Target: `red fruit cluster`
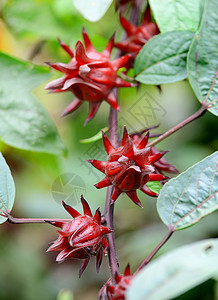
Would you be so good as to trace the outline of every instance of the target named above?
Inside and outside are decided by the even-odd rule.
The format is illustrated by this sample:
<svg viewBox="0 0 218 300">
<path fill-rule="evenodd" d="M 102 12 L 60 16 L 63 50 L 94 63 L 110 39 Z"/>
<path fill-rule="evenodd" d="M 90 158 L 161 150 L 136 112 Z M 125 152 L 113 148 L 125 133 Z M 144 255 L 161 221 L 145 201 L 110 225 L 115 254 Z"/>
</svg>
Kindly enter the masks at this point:
<svg viewBox="0 0 218 300">
<path fill-rule="evenodd" d="M 112 146 L 105 134 L 103 132 L 103 140 L 105 149 L 108 155 L 108 161 L 88 160 L 93 166 L 106 175 L 104 179 L 95 185 L 99 189 L 113 184 L 114 188 L 112 196 L 112 201 L 115 201 L 122 192 L 126 193 L 133 202 L 141 207 L 141 204 L 137 196 L 136 191 L 138 189 L 150 196 L 157 196 L 157 194 L 150 190 L 146 184 L 149 181 L 159 181 L 169 178 L 161 174 L 156 174 L 154 164 L 159 161 L 166 152 L 159 152 L 153 155 L 151 147 L 146 147 L 149 136 L 149 132 L 140 142 L 135 145 L 124 126 L 123 138 L 122 137 L 121 146 L 116 149 Z"/>
<path fill-rule="evenodd" d="M 125 293 L 127 288 L 128 288 L 133 277 L 131 274 L 129 264 L 128 264 L 125 270 L 123 275 L 120 275 L 116 274 L 115 277 L 115 285 L 113 285 L 112 280 L 113 279 L 109 279 L 105 286 L 100 290 L 99 294 L 98 299 L 106 299 L 106 295 L 108 300 L 125 300 Z"/>
<path fill-rule="evenodd" d="M 96 267 L 98 272 L 99 270 L 102 259 L 102 251 L 104 248 L 104 253 L 107 253 L 108 244 L 104 236 L 112 231 L 106 227 L 101 225 L 101 215 L 98 208 L 96 211 L 94 216 L 93 216 L 89 206 L 85 199 L 81 195 L 81 200 L 84 212 L 84 216 L 70 206 L 63 202 L 63 206 L 67 211 L 74 219 L 74 220 L 67 222 L 57 221 L 46 221 L 51 224 L 62 229 L 61 231 L 57 229 L 57 233 L 61 236 L 48 248 L 47 252 L 52 251 L 61 251 L 56 258 L 56 262 L 62 262 L 67 259 L 72 258 L 78 259 L 82 259 L 83 261 L 81 264 L 79 275 L 80 276 L 85 269 L 88 263 L 91 256 L 96 256 Z"/>
<path fill-rule="evenodd" d="M 123 53 L 133 53 L 137 54 L 145 43 L 154 36 L 158 34 L 159 30 L 156 24 L 152 22 L 150 7 L 148 5 L 147 7 L 144 14 L 144 18 L 142 24 L 139 26 L 134 25 L 121 16 L 120 17 L 120 22 L 122 26 L 126 32 L 127 36 L 128 37 L 121 42 L 115 43 L 115 47 L 121 49 Z"/>
<path fill-rule="evenodd" d="M 53 81 L 47 84 L 46 89 L 50 90 L 53 92 L 60 92 L 69 91 L 73 93 L 76 97 L 72 103 L 67 107 L 63 114 L 66 115 L 70 113 L 79 107 L 83 101 L 89 101 L 89 112 L 85 124 L 93 118 L 97 112 L 102 101 L 105 100 L 115 109 L 120 110 L 114 94 L 112 90 L 115 87 L 129 87 L 134 86 L 130 83 L 125 81 L 117 76 L 117 72 L 119 68 L 124 67 L 130 62 L 131 55 L 126 55 L 114 60 L 110 60 L 111 51 L 114 44 L 114 37 L 112 37 L 102 53 L 98 53 L 93 46 L 85 30 L 83 28 L 83 37 L 86 49 L 85 50 L 83 45 L 79 40 L 76 45 L 75 52 L 60 40 L 60 44 L 65 51 L 70 55 L 71 59 L 68 64 L 60 63 L 47 63 L 54 69 L 64 73 L 64 77 Z"/>
</svg>

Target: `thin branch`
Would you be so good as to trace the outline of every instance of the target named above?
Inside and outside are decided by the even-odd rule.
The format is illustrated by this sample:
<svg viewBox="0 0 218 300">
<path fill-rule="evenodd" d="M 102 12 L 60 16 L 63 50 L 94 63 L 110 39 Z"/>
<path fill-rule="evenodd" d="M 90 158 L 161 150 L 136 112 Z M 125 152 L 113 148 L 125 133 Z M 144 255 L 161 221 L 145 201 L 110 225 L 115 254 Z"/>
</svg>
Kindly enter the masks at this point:
<svg viewBox="0 0 218 300">
<path fill-rule="evenodd" d="M 106 201 L 105 204 L 104 213 L 104 217 L 106 222 L 106 226 L 113 230 L 109 235 L 108 233 L 109 254 L 109 263 L 111 271 L 112 279 L 112 280 L 115 285 L 115 273 L 120 274 L 119 269 L 119 264 L 117 258 L 115 243 L 114 230 L 113 218 L 114 212 L 114 203 L 111 203 L 111 198 L 113 190 L 113 186 L 109 186 L 107 189 Z M 117 147 L 117 111 L 112 108 L 110 109 L 109 124 L 109 136 L 111 144 L 115 147 Z M 117 88 L 115 91 L 116 95 L 116 99 L 118 95 L 118 93 Z"/>
<path fill-rule="evenodd" d="M 16 224 L 28 224 L 43 223 L 45 224 L 49 222 L 49 221 L 60 222 L 69 222 L 73 220 L 71 219 L 56 219 L 38 218 L 17 218 L 12 216 L 9 211 L 4 211 L 0 209 L 0 216 L 2 216 L 6 218 L 9 223 Z"/>
<path fill-rule="evenodd" d="M 153 146 L 157 144 L 180 129 L 182 128 L 193 121 L 205 114 L 209 106 L 204 103 L 202 103 L 202 105 L 200 109 L 192 115 L 183 121 L 172 128 L 166 132 L 150 143 L 148 144 L 148 148 L 149 147 Z"/>
<path fill-rule="evenodd" d="M 169 228 L 168 232 L 167 233 L 164 237 L 160 242 L 152 251 L 145 259 L 138 268 L 135 272 L 134 275 L 135 275 L 145 266 L 149 263 L 156 254 L 169 239 L 172 235 L 174 232 L 174 230 Z"/>
</svg>

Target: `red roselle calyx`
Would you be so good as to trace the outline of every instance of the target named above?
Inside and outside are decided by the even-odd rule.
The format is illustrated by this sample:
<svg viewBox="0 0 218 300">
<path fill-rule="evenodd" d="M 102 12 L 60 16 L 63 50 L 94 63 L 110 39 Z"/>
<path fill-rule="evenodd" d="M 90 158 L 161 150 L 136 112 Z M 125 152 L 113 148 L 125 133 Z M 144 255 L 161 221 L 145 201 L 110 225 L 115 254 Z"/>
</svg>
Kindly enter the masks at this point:
<svg viewBox="0 0 218 300">
<path fill-rule="evenodd" d="M 133 202 L 141 207 L 141 204 L 137 196 L 136 191 L 138 189 L 150 196 L 157 196 L 157 194 L 150 190 L 146 184 L 149 181 L 159 181 L 169 178 L 161 174 L 156 174 L 154 163 L 160 160 L 166 152 L 159 152 L 153 155 L 150 147 L 146 147 L 149 137 L 149 133 L 141 140 L 139 144 L 135 144 L 128 134 L 125 126 L 123 136 L 121 143 L 121 146 L 116 149 L 112 146 L 105 134 L 103 132 L 103 140 L 105 149 L 108 155 L 108 161 L 88 160 L 93 166 L 106 175 L 104 179 L 95 185 L 99 189 L 113 184 L 114 188 L 112 195 L 112 202 L 114 202 L 122 192 L 126 193 Z"/>
<path fill-rule="evenodd" d="M 69 91 L 73 93 L 76 97 L 72 103 L 65 109 L 63 115 L 67 115 L 79 107 L 83 101 L 89 101 L 89 112 L 85 124 L 93 118 L 97 112 L 102 101 L 104 100 L 110 104 L 114 109 L 119 110 L 119 107 L 115 96 L 112 90 L 115 87 L 130 87 L 134 85 L 125 81 L 117 76 L 117 72 L 119 68 L 124 67 L 128 64 L 132 56 L 128 55 L 123 56 L 115 60 L 110 60 L 111 51 L 114 44 L 114 35 L 110 40 L 102 53 L 98 53 L 93 46 L 84 28 L 83 31 L 83 37 L 86 49 L 85 50 L 83 45 L 79 40 L 76 45 L 75 52 L 60 40 L 60 44 L 65 51 L 70 55 L 71 59 L 68 64 L 60 63 L 47 63 L 53 68 L 65 74 L 64 77 L 53 81 L 47 84 L 46 89 L 50 90 L 53 92 L 60 92 Z"/>
<path fill-rule="evenodd" d="M 152 21 L 150 8 L 148 5 L 147 7 L 144 14 L 144 19 L 141 25 L 139 26 L 134 25 L 121 16 L 120 17 L 120 22 L 122 26 L 126 32 L 127 36 L 122 42 L 115 43 L 115 47 L 119 48 L 124 53 L 135 53 L 135 57 L 145 43 L 154 36 L 158 34 L 159 32 L 158 26 L 154 23 Z"/>
<path fill-rule="evenodd" d="M 131 274 L 129 264 L 128 264 L 125 270 L 123 275 L 120 275 L 116 274 L 115 277 L 115 283 L 113 286 L 112 279 L 109 279 L 107 283 L 105 285 L 100 291 L 99 294 L 98 299 L 106 299 L 106 295 L 108 300 L 125 300 L 125 294 L 126 290 L 129 286 L 133 277 Z"/>
<path fill-rule="evenodd" d="M 102 259 L 102 249 L 105 254 L 107 253 L 108 244 L 104 236 L 112 231 L 106 227 L 101 225 L 101 215 L 98 208 L 96 211 L 94 217 L 92 214 L 89 206 L 85 199 L 81 195 L 81 201 L 83 208 L 84 212 L 84 216 L 70 206 L 63 202 L 63 205 L 67 212 L 75 219 L 69 222 L 46 221 L 53 225 L 62 229 L 61 231 L 57 229 L 57 233 L 61 236 L 48 248 L 47 252 L 52 251 L 61 251 L 56 258 L 56 262 L 62 262 L 67 259 L 72 258 L 78 259 L 82 259 L 83 261 L 81 264 L 79 275 L 80 276 L 85 269 L 88 263 L 91 256 L 96 256 L 96 267 L 98 272 L 99 270 Z"/>
<path fill-rule="evenodd" d="M 160 173 L 161 174 L 164 172 L 173 173 L 171 174 L 179 173 L 179 172 L 175 166 L 171 164 L 163 157 L 161 157 L 158 161 L 154 162 L 153 165 L 155 168 L 156 173 Z M 146 129 L 141 132 L 137 133 L 134 133 L 129 135 L 136 146 L 140 144 L 144 137 L 143 134 L 149 131 Z M 153 146 L 152 148 L 151 146 L 151 154 L 154 155 L 159 153 L 158 149 L 157 148 Z"/>
</svg>

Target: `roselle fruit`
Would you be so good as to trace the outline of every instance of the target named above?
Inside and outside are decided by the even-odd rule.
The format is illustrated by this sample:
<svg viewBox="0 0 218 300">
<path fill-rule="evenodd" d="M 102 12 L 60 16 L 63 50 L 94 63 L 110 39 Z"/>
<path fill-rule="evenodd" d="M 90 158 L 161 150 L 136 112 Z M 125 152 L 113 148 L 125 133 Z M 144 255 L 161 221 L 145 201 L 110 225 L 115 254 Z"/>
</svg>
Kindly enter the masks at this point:
<svg viewBox="0 0 218 300">
<path fill-rule="evenodd" d="M 76 97 L 70 105 L 64 111 L 63 115 L 66 115 L 77 109 L 84 101 L 89 101 L 89 112 L 85 122 L 85 125 L 95 116 L 103 100 L 109 103 L 116 111 L 120 109 L 113 91 L 113 88 L 118 87 L 130 87 L 134 85 L 124 80 L 117 76 L 117 72 L 121 67 L 125 67 L 131 59 L 131 55 L 126 55 L 114 60 L 110 59 L 111 52 L 114 44 L 114 35 L 109 41 L 102 53 L 98 53 L 93 46 L 84 28 L 83 30 L 83 37 L 86 50 L 81 42 L 79 40 L 77 43 L 74 51 L 61 41 L 60 44 L 64 50 L 68 53 L 71 58 L 70 62 L 68 64 L 62 63 L 47 63 L 54 69 L 64 73 L 64 77 L 53 81 L 47 84 L 45 88 L 53 92 L 62 92 L 69 91 L 73 93 Z"/>
<path fill-rule="evenodd" d="M 129 286 L 133 277 L 132 275 L 131 275 L 129 263 L 126 268 L 123 275 L 120 275 L 116 274 L 115 277 L 115 284 L 112 283 L 112 279 L 109 279 L 108 281 L 103 287 L 100 291 L 98 296 L 98 300 L 102 299 L 115 300 L 125 300 L 125 294 L 126 290 Z"/>
<path fill-rule="evenodd" d="M 112 231 L 106 227 L 101 225 L 101 215 L 98 208 L 96 211 L 94 216 L 93 216 L 89 206 L 85 199 L 81 195 L 81 201 L 84 211 L 84 215 L 82 215 L 77 211 L 70 206 L 63 202 L 63 205 L 66 210 L 74 219 L 68 222 L 58 221 L 46 221 L 53 225 L 62 229 L 56 231 L 60 235 L 58 239 L 52 243 L 52 244 L 47 250 L 47 252 L 54 251 L 60 251 L 56 258 L 56 261 L 61 263 L 67 259 L 74 258 L 83 260 L 80 268 L 79 277 L 83 273 L 89 261 L 91 256 L 96 256 L 96 267 L 98 272 L 99 270 L 102 259 L 102 249 L 105 254 L 107 253 L 108 244 L 104 236 Z"/>
<path fill-rule="evenodd" d="M 157 25 L 156 24 L 152 22 L 151 13 L 149 5 L 148 5 L 145 11 L 143 21 L 141 25 L 137 26 L 131 23 L 124 18 L 120 15 L 120 22 L 122 26 L 125 31 L 127 36 L 123 41 L 115 43 L 115 47 L 119 48 L 123 53 L 132 53 L 136 56 L 137 54 L 141 49 L 144 44 L 155 35 L 159 34 L 159 30 Z"/>
<path fill-rule="evenodd" d="M 112 202 L 116 200 L 121 193 L 126 193 L 133 202 L 141 207 L 143 207 L 137 196 L 136 190 L 139 189 L 146 194 L 150 196 L 158 196 L 155 192 L 151 191 L 146 184 L 149 181 L 159 181 L 167 179 L 169 177 L 156 173 L 154 163 L 160 160 L 167 151 L 154 154 L 153 155 L 151 147 L 146 147 L 149 137 L 149 133 L 139 142 L 141 143 L 134 144 L 133 140 L 128 134 L 125 126 L 123 136 L 121 143 L 121 146 L 116 149 L 112 146 L 105 134 L 103 132 L 103 140 L 105 149 L 108 155 L 108 161 L 88 160 L 93 166 L 106 175 L 106 177 L 94 186 L 98 189 L 112 185 L 113 185 Z"/>
</svg>

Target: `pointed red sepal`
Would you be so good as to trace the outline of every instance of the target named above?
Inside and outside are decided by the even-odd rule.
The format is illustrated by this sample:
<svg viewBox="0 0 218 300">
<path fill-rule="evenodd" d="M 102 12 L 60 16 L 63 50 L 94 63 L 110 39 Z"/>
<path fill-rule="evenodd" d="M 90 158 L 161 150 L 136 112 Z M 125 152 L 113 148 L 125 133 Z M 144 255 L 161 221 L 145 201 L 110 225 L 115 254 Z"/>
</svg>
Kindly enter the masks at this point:
<svg viewBox="0 0 218 300">
<path fill-rule="evenodd" d="M 76 75 L 77 73 L 77 67 L 75 67 L 75 66 L 63 63 L 54 63 L 46 62 L 46 64 L 47 64 L 54 69 L 60 72 L 71 75 L 72 76 Z"/>
<path fill-rule="evenodd" d="M 78 108 L 79 108 L 79 107 L 82 103 L 82 101 L 76 98 L 70 103 L 70 104 L 64 111 L 62 114 L 62 116 L 65 116 L 69 114 Z"/>
<path fill-rule="evenodd" d="M 114 295 L 113 294 L 115 290 L 115 286 L 114 286 L 107 284 L 107 290 L 110 294 Z M 107 298 L 106 297 L 106 299 L 107 299 Z M 104 298 L 104 300 L 105 300 L 105 299 Z"/>
<path fill-rule="evenodd" d="M 151 16 L 151 12 L 149 4 L 148 4 L 144 13 L 143 21 L 143 25 L 148 24 L 152 22 Z"/>
<path fill-rule="evenodd" d="M 120 22 L 122 26 L 126 32 L 128 36 L 130 36 L 134 34 L 137 29 L 137 27 L 128 21 L 120 15 Z"/>
<path fill-rule="evenodd" d="M 126 192 L 127 196 L 137 205 L 142 208 L 143 208 L 143 207 L 140 201 L 137 196 L 136 191 L 131 191 L 133 192 Z"/>
<path fill-rule="evenodd" d="M 124 272 L 124 276 L 131 276 L 130 267 L 129 262 L 126 267 Z"/>
<path fill-rule="evenodd" d="M 169 177 L 167 176 L 165 176 L 161 174 L 157 174 L 153 173 L 154 174 L 148 174 L 149 178 L 149 181 L 159 181 L 167 179 L 169 179 Z"/>
<path fill-rule="evenodd" d="M 44 219 L 45 222 L 50 224 L 56 227 L 62 228 L 64 224 L 65 225 L 67 222 L 57 221 L 45 220 Z"/>
<path fill-rule="evenodd" d="M 115 276 L 115 280 L 116 284 L 118 284 L 122 277 L 123 276 L 120 276 L 116 271 Z"/>
<path fill-rule="evenodd" d="M 96 168 L 103 173 L 105 173 L 105 168 L 107 164 L 108 163 L 104 161 L 92 160 L 86 160 L 90 163 Z"/>
<path fill-rule="evenodd" d="M 64 237 L 68 237 L 72 235 L 72 232 L 66 232 L 58 230 L 56 231 L 60 236 Z"/>
<path fill-rule="evenodd" d="M 161 159 L 163 156 L 164 155 L 170 151 L 166 151 L 152 155 L 148 157 L 148 161 L 151 165 L 152 164 Z"/>
<path fill-rule="evenodd" d="M 105 177 L 105 178 L 101 180 L 101 181 L 94 185 L 97 189 L 99 189 L 112 185 L 111 181 Z"/>
<path fill-rule="evenodd" d="M 114 147 L 112 146 L 109 140 L 103 131 L 102 130 L 102 134 L 104 146 L 107 153 L 108 154 L 109 154 L 115 151 Z"/>
<path fill-rule="evenodd" d="M 89 63 L 93 61 L 92 59 L 91 59 L 86 55 L 84 47 L 82 43 L 80 42 L 82 41 L 78 41 L 75 48 L 75 55 L 76 61 L 77 61 L 79 65 L 84 65 Z"/>
<path fill-rule="evenodd" d="M 60 39 L 58 37 L 58 41 L 61 46 L 70 56 L 72 59 L 74 57 L 74 53 L 72 49 L 68 46 Z"/>
<path fill-rule="evenodd" d="M 133 87 L 137 86 L 137 84 L 131 83 L 124 80 L 120 78 L 117 78 L 115 82 L 117 87 Z"/>
<path fill-rule="evenodd" d="M 96 51 L 86 31 L 84 26 L 83 25 L 82 32 L 83 38 L 87 53 L 88 52 L 94 52 Z"/>
<path fill-rule="evenodd" d="M 114 45 L 115 32 L 110 39 L 106 47 L 103 51 L 102 54 L 108 58 L 110 58 L 111 53 L 112 51 L 112 49 Z"/>
<path fill-rule="evenodd" d="M 116 72 L 119 68 L 124 67 L 126 66 L 124 65 L 127 65 L 132 58 L 133 57 L 132 54 L 128 54 L 126 55 L 121 57 L 111 62 Z"/>
<path fill-rule="evenodd" d="M 126 140 L 125 145 L 124 143 L 122 154 L 130 159 L 132 159 L 134 155 L 133 143 L 129 136 L 128 137 Z"/>
<path fill-rule="evenodd" d="M 101 104 L 101 102 L 93 103 L 90 102 L 89 107 L 89 112 L 87 117 L 84 123 L 84 126 L 86 126 L 89 121 L 95 116 Z"/>
<path fill-rule="evenodd" d="M 102 251 L 100 250 L 97 255 L 96 260 L 96 267 L 97 273 L 99 273 L 100 265 L 101 267 L 102 257 Z"/>
<path fill-rule="evenodd" d="M 114 188 L 111 199 L 113 204 L 114 200 L 115 202 L 116 200 L 122 192 L 122 190 L 121 192 L 118 188 L 114 187 Z"/>
<path fill-rule="evenodd" d="M 102 239 L 102 243 L 104 250 L 103 251 L 106 256 L 108 253 L 108 244 L 107 240 L 103 237 Z"/>
<path fill-rule="evenodd" d="M 113 231 L 107 227 L 103 226 L 101 226 L 101 231 L 103 235 L 106 234 L 110 233 Z"/>
<path fill-rule="evenodd" d="M 85 259 L 84 259 L 81 264 L 80 266 L 79 275 L 79 279 L 86 268 L 89 262 L 89 258 Z"/>
<path fill-rule="evenodd" d="M 99 208 L 98 208 L 95 213 L 95 214 L 93 218 L 94 219 L 96 223 L 100 225 L 101 223 L 101 214 L 99 210 Z"/>
<path fill-rule="evenodd" d="M 80 198 L 81 200 L 81 202 L 83 207 L 84 215 L 87 215 L 91 217 L 93 216 L 89 205 L 85 199 L 84 198 L 82 194 Z"/>
<path fill-rule="evenodd" d="M 63 87 L 65 80 L 65 78 L 61 78 L 54 80 L 48 83 L 45 87 L 46 90 L 48 90 L 61 89 Z"/>
<path fill-rule="evenodd" d="M 143 185 L 143 186 L 140 190 L 146 194 L 152 197 L 157 197 L 158 195 L 158 194 L 150 190 L 147 186 L 148 185 Z"/>
<path fill-rule="evenodd" d="M 52 243 L 52 244 L 46 251 L 46 252 L 57 251 L 63 251 L 61 250 L 65 249 L 66 246 L 66 242 L 64 238 L 60 236 L 56 241 Z"/>
<path fill-rule="evenodd" d="M 129 138 L 127 129 L 125 125 L 124 126 L 123 136 L 122 139 L 121 146 L 124 146 L 126 143 L 128 139 Z"/>
<path fill-rule="evenodd" d="M 106 98 L 106 100 L 105 98 L 106 102 L 108 102 L 115 110 L 120 111 L 120 109 L 115 96 L 112 91 Z"/>
<path fill-rule="evenodd" d="M 81 216 L 81 214 L 70 206 L 68 205 L 63 201 L 62 200 L 63 207 L 64 205 L 65 211 L 66 209 L 68 213 L 74 218 L 77 218 L 75 217 Z"/>
<path fill-rule="evenodd" d="M 150 135 L 148 131 L 145 137 L 143 137 L 143 138 L 140 142 L 137 147 L 138 149 L 142 149 L 146 147 L 146 146 Z"/>
</svg>

